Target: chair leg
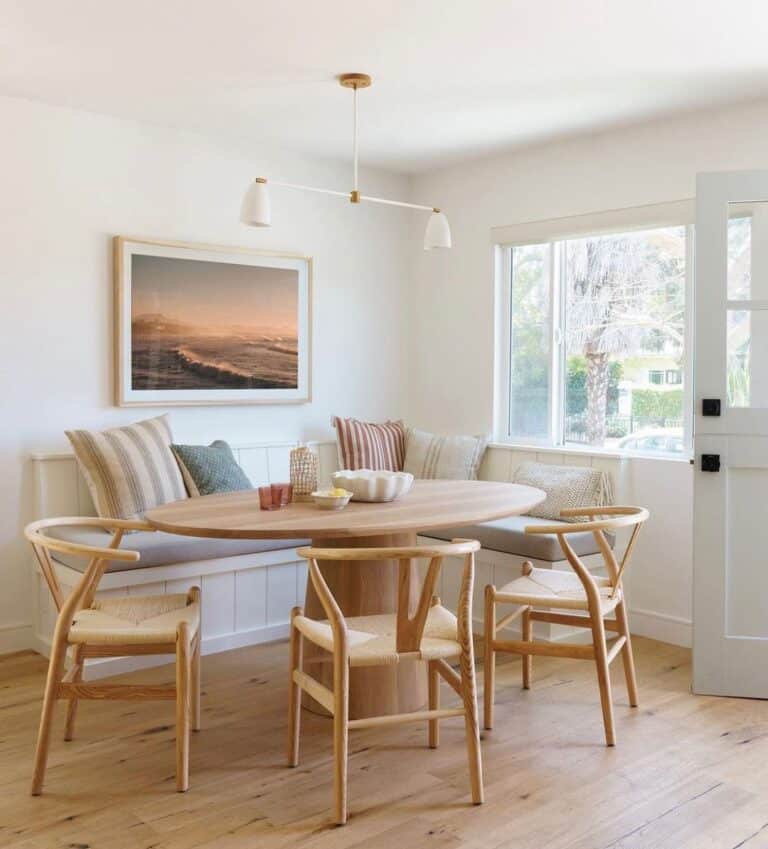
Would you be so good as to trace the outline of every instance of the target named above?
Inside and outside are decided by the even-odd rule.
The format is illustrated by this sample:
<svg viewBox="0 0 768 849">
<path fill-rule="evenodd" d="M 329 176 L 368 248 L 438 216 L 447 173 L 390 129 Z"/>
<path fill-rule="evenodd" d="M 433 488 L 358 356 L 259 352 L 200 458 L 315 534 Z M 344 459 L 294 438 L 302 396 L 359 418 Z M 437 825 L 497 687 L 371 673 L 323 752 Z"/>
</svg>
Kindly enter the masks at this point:
<svg viewBox="0 0 768 849">
<path fill-rule="evenodd" d="M 473 649 L 471 643 L 467 646 L 463 646 L 460 662 L 460 668 L 462 683 L 462 696 L 464 709 L 465 727 L 472 800 L 474 804 L 482 804 L 484 799 L 479 727 L 479 721 Z"/>
<path fill-rule="evenodd" d="M 288 765 L 292 767 L 298 766 L 299 758 L 300 723 L 301 713 L 301 689 L 295 682 L 293 678 L 294 671 L 302 669 L 303 642 L 301 632 L 293 625 L 293 620 L 296 616 L 303 615 L 302 607 L 294 607 L 291 613 L 290 638 L 288 725 Z"/>
<path fill-rule="evenodd" d="M 335 655 L 334 660 L 334 711 L 333 722 L 334 744 L 334 784 L 335 806 L 335 820 L 338 825 L 344 825 L 347 821 L 348 716 L 349 700 L 349 666 L 346 658 Z"/>
<path fill-rule="evenodd" d="M 75 723 L 79 699 L 75 698 L 71 698 L 68 703 L 64 737 L 64 741 L 72 741 L 74 736 Z M 81 682 L 83 678 L 84 664 L 83 652 L 85 648 L 84 644 L 78 644 L 74 650 L 73 664 L 75 668 L 73 674 L 72 681 L 76 683 Z"/>
<path fill-rule="evenodd" d="M 193 731 L 197 732 L 201 731 L 201 667 L 202 621 L 199 621 L 191 664 L 190 688 L 191 692 L 191 726 Z M 189 589 L 188 597 L 189 601 L 201 605 L 201 592 L 199 586 L 194 586 Z"/>
<path fill-rule="evenodd" d="M 522 657 L 522 683 L 523 689 L 529 690 L 531 685 L 533 655 L 525 653 Z M 533 639 L 532 630 L 533 632 L 531 616 L 532 609 L 529 605 L 523 612 L 521 625 L 522 629 L 522 640 L 531 643 Z"/>
<path fill-rule="evenodd" d="M 605 732 L 606 746 L 615 746 L 615 731 L 611 690 L 610 673 L 607 652 L 604 623 L 600 611 L 590 611 L 592 628 L 595 657 Z"/>
<path fill-rule="evenodd" d="M 429 662 L 427 666 L 428 682 L 428 706 L 429 710 L 437 710 L 440 706 L 440 676 L 436 664 Z M 439 720 L 428 720 L 428 744 L 430 748 L 435 749 L 439 747 Z"/>
<path fill-rule="evenodd" d="M 176 673 L 176 781 L 177 791 L 184 792 L 189 788 L 189 748 L 190 726 L 190 648 L 189 628 L 186 622 L 178 624 L 177 631 Z"/>
<path fill-rule="evenodd" d="M 485 588 L 484 623 L 484 657 L 483 666 L 484 688 L 484 728 L 488 730 L 492 729 L 494 718 L 495 672 L 496 654 L 492 645 L 496 639 L 495 598 L 495 586 L 488 584 Z"/>
<path fill-rule="evenodd" d="M 201 731 L 201 647 L 202 635 L 198 632 L 195 642 L 191 660 L 190 675 L 191 724 L 191 729 L 196 732 Z"/>
<path fill-rule="evenodd" d="M 620 635 L 624 636 L 626 641 L 622 649 L 622 661 L 624 669 L 630 707 L 637 707 L 639 703 L 637 684 L 634 661 L 625 603 L 623 599 L 617 607 L 615 612 Z"/>
<path fill-rule="evenodd" d="M 31 794 L 36 796 L 41 794 L 49 751 L 53 714 L 63 673 L 67 645 L 65 641 L 54 634 L 54 640 L 50 657 L 45 689 L 35 757 Z"/>
</svg>

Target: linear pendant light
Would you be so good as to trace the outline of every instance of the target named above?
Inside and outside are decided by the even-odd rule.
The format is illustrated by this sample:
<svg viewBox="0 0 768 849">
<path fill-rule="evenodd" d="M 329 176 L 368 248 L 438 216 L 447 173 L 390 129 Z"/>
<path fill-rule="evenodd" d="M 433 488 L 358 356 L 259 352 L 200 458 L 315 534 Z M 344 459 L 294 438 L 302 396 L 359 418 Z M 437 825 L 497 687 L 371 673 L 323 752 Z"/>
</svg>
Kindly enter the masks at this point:
<svg viewBox="0 0 768 849">
<path fill-rule="evenodd" d="M 315 192 L 347 198 L 352 203 L 357 204 L 363 201 L 421 210 L 430 212 L 424 236 L 424 249 L 428 250 L 451 247 L 451 234 L 447 217 L 439 208 L 360 194 L 358 182 L 358 116 L 357 95 L 358 89 L 370 87 L 372 81 L 370 76 L 360 73 L 348 73 L 338 76 L 341 87 L 353 89 L 353 188 L 350 192 L 332 190 L 277 181 L 269 181 L 264 177 L 256 177 L 249 186 L 243 198 L 240 217 L 243 224 L 256 227 L 271 227 L 271 208 L 268 185 L 272 185 Z"/>
</svg>

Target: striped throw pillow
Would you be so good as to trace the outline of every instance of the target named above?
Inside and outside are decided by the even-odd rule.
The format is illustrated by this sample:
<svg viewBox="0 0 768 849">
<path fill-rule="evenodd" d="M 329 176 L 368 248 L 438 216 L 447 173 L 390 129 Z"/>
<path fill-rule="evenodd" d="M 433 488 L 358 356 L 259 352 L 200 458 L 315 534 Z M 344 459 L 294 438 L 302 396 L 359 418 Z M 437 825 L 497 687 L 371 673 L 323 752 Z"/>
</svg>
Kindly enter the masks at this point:
<svg viewBox="0 0 768 849">
<path fill-rule="evenodd" d="M 352 470 L 364 469 L 377 470 L 402 471 L 405 457 L 405 428 L 402 421 L 389 421 L 382 423 L 363 422 L 355 419 L 332 417 L 332 425 L 336 428 L 339 460 L 340 468 Z"/>
<path fill-rule="evenodd" d="M 99 432 L 80 430 L 66 432 L 100 517 L 130 519 L 141 518 L 147 510 L 166 503 L 187 498 L 183 478 L 171 449 L 172 436 L 167 415 Z"/>
<path fill-rule="evenodd" d="M 420 479 L 436 479 L 473 480 L 477 478 L 478 470 L 484 454 L 487 442 L 484 437 L 468 436 L 441 436 L 411 428 L 408 430 L 404 471 L 408 472 Z"/>
</svg>

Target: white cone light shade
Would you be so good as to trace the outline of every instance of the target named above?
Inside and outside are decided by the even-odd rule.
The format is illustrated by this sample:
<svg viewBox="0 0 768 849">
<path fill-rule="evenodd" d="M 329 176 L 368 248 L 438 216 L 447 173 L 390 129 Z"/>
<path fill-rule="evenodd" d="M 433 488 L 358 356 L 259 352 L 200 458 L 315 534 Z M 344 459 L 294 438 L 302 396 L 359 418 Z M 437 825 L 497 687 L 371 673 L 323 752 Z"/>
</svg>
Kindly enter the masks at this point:
<svg viewBox="0 0 768 849">
<path fill-rule="evenodd" d="M 429 250 L 452 247 L 450 228 L 447 217 L 441 212 L 433 212 L 430 216 L 428 220 L 424 238 L 424 249 Z"/>
<path fill-rule="evenodd" d="M 250 185 L 243 198 L 240 217 L 243 224 L 255 227 L 271 227 L 271 208 L 268 187 L 265 181 L 254 180 Z"/>
</svg>

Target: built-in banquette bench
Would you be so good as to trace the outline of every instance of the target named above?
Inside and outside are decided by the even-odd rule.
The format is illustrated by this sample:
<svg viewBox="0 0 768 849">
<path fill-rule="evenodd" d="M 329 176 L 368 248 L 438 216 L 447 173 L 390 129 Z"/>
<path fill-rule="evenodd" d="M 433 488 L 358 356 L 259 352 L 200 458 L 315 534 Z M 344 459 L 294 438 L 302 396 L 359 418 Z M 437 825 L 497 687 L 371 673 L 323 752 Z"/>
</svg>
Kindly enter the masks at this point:
<svg viewBox="0 0 768 849">
<path fill-rule="evenodd" d="M 307 569 L 295 550 L 303 540 L 222 540 L 189 538 L 160 533 L 136 533 L 126 537 L 123 544 L 141 552 L 141 561 L 128 567 L 114 562 L 100 583 L 101 595 L 180 593 L 197 584 L 202 588 L 202 615 L 203 653 L 210 653 L 287 637 L 291 607 L 303 603 Z M 490 582 L 499 586 L 519 576 L 524 559 L 545 569 L 563 558 L 555 537 L 524 535 L 524 525 L 543 521 L 524 516 L 478 526 L 435 532 L 433 539 L 472 535 L 484 546 L 477 559 L 475 609 L 476 632 L 482 629 L 483 586 Z M 37 452 L 32 456 L 35 482 L 35 518 L 74 515 L 96 515 L 90 495 L 71 452 Z M 295 442 L 233 446 L 236 458 L 254 485 L 289 479 L 289 453 Z M 47 655 L 56 614 L 45 582 L 35 562 L 35 600 L 34 633 L 37 650 Z M 509 480 L 514 473 L 513 456 L 506 448 L 489 447 L 479 475 L 483 479 Z M 91 661 L 90 677 L 118 672 L 161 660 L 127 658 L 119 660 Z M 320 484 L 329 482 L 331 473 L 338 467 L 335 441 L 310 444 L 320 457 Z M 441 577 L 440 595 L 447 606 L 456 606 L 461 570 L 445 568 Z M 80 577 L 75 560 L 57 554 L 57 574 L 65 592 Z M 576 542 L 579 556 L 595 550 L 591 534 Z M 583 559 L 592 566 L 602 562 L 599 556 Z M 77 540 L 86 541 L 81 530 Z M 518 461 L 532 456 L 518 455 Z"/>
<path fill-rule="evenodd" d="M 303 600 L 307 569 L 295 550 L 304 540 L 225 540 L 188 538 L 170 534 L 141 532 L 126 536 L 122 545 L 139 551 L 142 559 L 136 564 L 111 563 L 100 584 L 100 595 L 138 595 L 186 592 L 193 585 L 201 586 L 203 602 L 202 624 L 204 654 L 287 637 L 290 609 Z M 37 452 L 32 455 L 35 492 L 35 518 L 74 515 L 96 515 L 87 486 L 71 452 Z M 296 443 L 273 443 L 232 446 L 238 461 L 254 485 L 289 480 L 289 453 Z M 55 619 L 55 609 L 39 567 L 35 564 L 34 638 L 37 650 L 47 655 Z M 108 674 L 162 661 L 127 658 L 117 661 L 91 661 L 90 675 Z M 57 553 L 56 570 L 65 592 L 76 583 L 82 563 Z M 328 481 L 337 464 L 335 443 L 312 444 L 320 456 L 320 481 Z M 84 533 L 103 537 L 103 533 L 97 530 Z M 88 541 L 78 529 L 78 541 Z"/>
</svg>

